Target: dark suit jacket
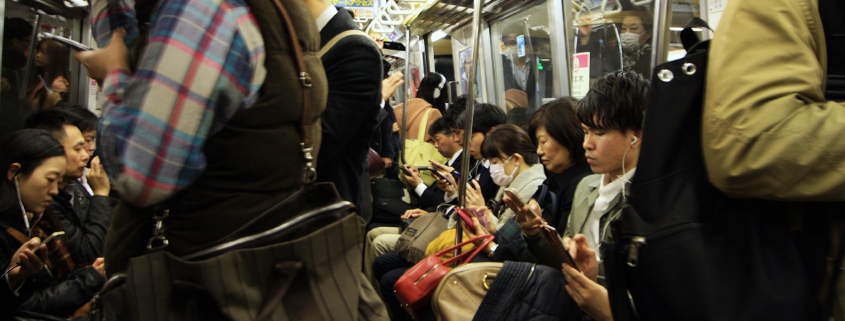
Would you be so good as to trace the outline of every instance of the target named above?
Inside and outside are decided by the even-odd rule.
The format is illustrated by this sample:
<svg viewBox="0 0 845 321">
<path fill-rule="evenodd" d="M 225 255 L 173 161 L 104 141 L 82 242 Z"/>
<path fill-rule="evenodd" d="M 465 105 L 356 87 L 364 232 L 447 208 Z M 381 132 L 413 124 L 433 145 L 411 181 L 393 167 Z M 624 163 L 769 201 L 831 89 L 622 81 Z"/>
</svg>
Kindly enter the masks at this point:
<svg viewBox="0 0 845 321">
<path fill-rule="evenodd" d="M 419 207 L 427 210 L 432 211 L 436 210 L 436 206 L 444 203 L 444 197 L 445 193 L 441 189 L 437 187 L 436 182 L 429 186 L 428 186 L 424 193 L 419 198 Z M 446 164 L 455 168 L 460 168 L 460 164 L 461 164 L 464 154 L 462 151 L 461 153 L 452 164 Z"/>
<path fill-rule="evenodd" d="M 317 161 L 318 182 L 334 182 L 342 198 L 360 206 L 360 194 L 361 180 L 371 137 L 377 124 L 376 120 L 380 107 L 381 98 L 382 60 L 380 51 L 373 41 L 360 36 L 348 36 L 337 43 L 322 58 L 329 86 L 328 100 L 326 109 L 322 116 L 322 140 Z M 349 15 L 341 11 L 332 18 L 320 33 L 322 46 L 340 33 L 357 28 Z"/>
</svg>

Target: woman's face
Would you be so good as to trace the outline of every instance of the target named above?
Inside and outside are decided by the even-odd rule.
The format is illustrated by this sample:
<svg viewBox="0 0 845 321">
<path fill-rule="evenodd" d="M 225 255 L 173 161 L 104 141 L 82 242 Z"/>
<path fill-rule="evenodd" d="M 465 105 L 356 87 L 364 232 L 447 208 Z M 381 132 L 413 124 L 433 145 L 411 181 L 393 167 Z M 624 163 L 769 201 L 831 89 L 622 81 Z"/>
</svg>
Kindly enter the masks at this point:
<svg viewBox="0 0 845 321">
<path fill-rule="evenodd" d="M 17 178 L 20 191 L 20 196 L 26 211 L 34 213 L 43 213 L 52 201 L 52 196 L 58 194 L 58 184 L 64 174 L 66 163 L 66 156 L 59 156 L 48 158 L 29 175 L 18 175 Z"/>
<path fill-rule="evenodd" d="M 33 64 L 37 67 L 48 67 L 51 63 L 51 61 L 48 52 L 48 46 L 46 42 L 42 41 L 39 45 L 34 58 Z"/>
<path fill-rule="evenodd" d="M 572 166 L 570 158 L 570 153 L 568 149 L 562 145 L 549 135 L 544 126 L 540 126 L 535 132 L 535 136 L 537 140 L 538 146 L 536 151 L 544 167 L 551 172 L 559 174 L 563 172 L 567 169 Z"/>
<path fill-rule="evenodd" d="M 647 32 L 640 17 L 636 16 L 626 16 L 623 21 L 621 31 L 622 34 L 627 32 L 641 35 L 639 39 L 641 45 L 650 40 L 650 36 Z"/>
</svg>

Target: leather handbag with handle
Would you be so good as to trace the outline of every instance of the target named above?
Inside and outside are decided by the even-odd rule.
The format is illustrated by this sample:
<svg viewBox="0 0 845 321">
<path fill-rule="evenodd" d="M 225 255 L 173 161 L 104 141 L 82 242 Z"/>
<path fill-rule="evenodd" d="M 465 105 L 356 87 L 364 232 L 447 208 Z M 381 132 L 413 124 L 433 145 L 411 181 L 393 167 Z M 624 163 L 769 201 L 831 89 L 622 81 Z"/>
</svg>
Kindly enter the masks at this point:
<svg viewBox="0 0 845 321">
<path fill-rule="evenodd" d="M 494 235 L 483 235 L 466 241 L 441 251 L 422 260 L 405 272 L 394 285 L 395 292 L 400 303 L 412 316 L 416 316 L 418 311 L 430 303 L 434 291 L 447 273 L 451 270 L 449 266 L 453 263 L 463 264 L 472 260 L 476 256 L 494 239 Z M 462 253 L 443 262 L 440 257 L 465 245 L 478 241 L 483 240 L 482 244 L 471 251 Z"/>
<path fill-rule="evenodd" d="M 363 225 L 352 204 L 341 199 L 332 183 L 314 183 L 315 174 L 312 157 L 310 79 L 292 20 L 283 4 L 291 1 L 275 0 L 269 6 L 275 7 L 287 31 L 291 55 L 294 61 L 296 77 L 300 79 L 303 98 L 300 144 L 305 166 L 301 189 L 224 238 L 191 253 L 177 256 L 167 251 L 163 224 L 168 212 L 156 217 L 156 229 L 149 244 L 164 244 L 161 249 L 131 259 L 126 273 L 112 276 L 94 300 L 94 319 L 123 320 L 353 320 L 357 319 L 388 320 L 386 310 L 360 271 L 363 234 Z"/>
<path fill-rule="evenodd" d="M 475 315 L 491 285 L 504 263 L 498 262 L 488 262 L 486 263 L 472 263 L 459 266 L 448 273 L 439 284 L 434 293 L 431 302 L 434 313 L 438 321 L 456 321 L 471 320 Z"/>
</svg>

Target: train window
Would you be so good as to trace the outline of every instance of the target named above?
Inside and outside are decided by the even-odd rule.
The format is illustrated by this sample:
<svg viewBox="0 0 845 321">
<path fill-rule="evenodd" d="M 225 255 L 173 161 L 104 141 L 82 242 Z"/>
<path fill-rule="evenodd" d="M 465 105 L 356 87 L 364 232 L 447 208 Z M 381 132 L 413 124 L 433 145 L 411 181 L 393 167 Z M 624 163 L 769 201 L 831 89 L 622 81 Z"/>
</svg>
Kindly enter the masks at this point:
<svg viewBox="0 0 845 321">
<path fill-rule="evenodd" d="M 667 23 L 668 30 L 663 30 L 668 36 L 668 45 L 663 53 L 661 53 L 666 61 L 674 60 L 683 57 L 686 53 L 680 39 L 680 33 L 688 22 L 693 17 L 702 17 L 701 12 L 703 4 L 698 0 L 673 0 L 669 19 L 670 23 Z M 700 39 L 705 39 L 706 36 L 700 28 L 693 28 L 697 33 Z"/>
<path fill-rule="evenodd" d="M 545 98 L 554 98 L 554 89 L 558 80 L 553 75 L 554 63 L 549 28 L 547 5 L 543 4 L 526 10 L 493 24 L 494 35 L 498 36 L 499 44 L 493 47 L 499 58 L 494 60 L 498 100 L 506 109 L 509 123 L 525 126 L 533 113 L 542 103 Z"/>
<path fill-rule="evenodd" d="M 583 97 L 597 78 L 608 73 L 619 71 L 633 71 L 650 79 L 653 52 L 652 43 L 654 32 L 654 16 L 651 1 L 641 0 L 639 1 L 614 1 L 609 5 L 602 1 L 582 1 L 575 7 L 576 12 L 573 16 L 575 35 L 571 59 L 571 95 L 578 98 Z"/>
</svg>

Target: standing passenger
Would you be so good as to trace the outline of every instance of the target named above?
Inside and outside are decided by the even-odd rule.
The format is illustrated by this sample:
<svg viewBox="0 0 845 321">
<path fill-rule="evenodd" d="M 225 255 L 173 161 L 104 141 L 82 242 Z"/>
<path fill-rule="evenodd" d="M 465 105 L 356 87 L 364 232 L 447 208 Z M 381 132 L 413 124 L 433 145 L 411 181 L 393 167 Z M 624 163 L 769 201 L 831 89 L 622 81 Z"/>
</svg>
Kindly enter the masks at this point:
<svg viewBox="0 0 845 321">
<path fill-rule="evenodd" d="M 369 143 L 377 125 L 377 119 L 382 98 L 381 86 L 382 82 L 382 59 L 380 51 L 376 44 L 370 37 L 358 36 L 349 36 L 340 40 L 321 57 L 329 85 L 328 99 L 325 111 L 322 116 L 322 140 L 317 161 L 317 180 L 321 182 L 334 182 L 341 197 L 361 207 L 361 180 L 365 169 Z M 323 0 L 304 0 L 316 21 L 320 32 L 321 48 L 342 32 L 358 29 L 349 14 L 338 14 L 338 9 Z"/>
</svg>

